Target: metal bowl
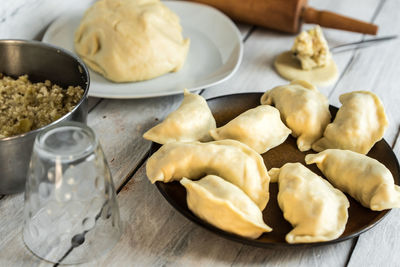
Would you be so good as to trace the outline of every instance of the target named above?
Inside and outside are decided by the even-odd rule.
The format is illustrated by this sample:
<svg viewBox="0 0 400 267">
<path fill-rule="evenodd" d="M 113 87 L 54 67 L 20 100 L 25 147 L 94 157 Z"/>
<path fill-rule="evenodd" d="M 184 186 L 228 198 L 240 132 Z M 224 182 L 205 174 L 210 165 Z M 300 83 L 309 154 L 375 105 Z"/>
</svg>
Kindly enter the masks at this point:
<svg viewBox="0 0 400 267">
<path fill-rule="evenodd" d="M 62 122 L 71 120 L 86 123 L 88 108 L 87 99 L 87 95 L 89 88 L 89 74 L 87 69 L 83 62 L 75 55 L 61 48 L 40 42 L 36 41 L 18 40 L 0 40 L 0 72 L 8 76 L 16 78 L 21 75 L 27 74 L 31 82 L 41 82 L 48 80 L 66 89 L 69 85 L 76 86 L 81 86 L 84 90 L 83 97 L 73 110 L 57 120 L 44 127 L 19 135 L 6 138 L 0 139 L 0 194 L 8 194 L 20 192 L 24 190 L 26 177 L 34 141 L 37 134 L 44 129 Z"/>
</svg>

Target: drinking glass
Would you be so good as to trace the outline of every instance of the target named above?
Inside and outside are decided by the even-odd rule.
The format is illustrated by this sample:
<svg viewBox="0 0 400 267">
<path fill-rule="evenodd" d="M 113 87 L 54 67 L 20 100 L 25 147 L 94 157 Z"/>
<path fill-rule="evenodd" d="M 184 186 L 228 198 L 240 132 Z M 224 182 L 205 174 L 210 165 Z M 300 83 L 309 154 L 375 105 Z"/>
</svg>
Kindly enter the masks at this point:
<svg viewBox="0 0 400 267">
<path fill-rule="evenodd" d="M 115 245 L 121 236 L 122 228 L 115 190 L 108 165 L 98 140 L 93 131 L 86 125 L 75 122 L 68 122 L 45 130 L 38 134 L 35 140 L 25 188 L 25 200 L 23 238 L 26 245 L 32 252 L 41 258 L 56 263 L 76 264 L 89 261 L 103 255 Z"/>
</svg>

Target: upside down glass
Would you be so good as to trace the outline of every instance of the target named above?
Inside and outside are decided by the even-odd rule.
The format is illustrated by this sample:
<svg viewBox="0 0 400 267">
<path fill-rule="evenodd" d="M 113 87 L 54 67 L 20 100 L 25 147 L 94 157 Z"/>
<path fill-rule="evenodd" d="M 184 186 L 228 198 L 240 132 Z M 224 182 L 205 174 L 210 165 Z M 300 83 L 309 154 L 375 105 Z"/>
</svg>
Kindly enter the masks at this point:
<svg viewBox="0 0 400 267">
<path fill-rule="evenodd" d="M 75 122 L 69 122 L 46 130 L 37 135 L 34 145 L 25 190 L 25 201 L 23 238 L 26 245 L 34 254 L 46 260 L 57 263 L 75 264 L 89 261 L 103 255 L 115 245 L 121 236 L 122 229 L 116 195 L 109 168 L 102 150 L 97 138 L 92 130 L 83 124 Z"/>
</svg>

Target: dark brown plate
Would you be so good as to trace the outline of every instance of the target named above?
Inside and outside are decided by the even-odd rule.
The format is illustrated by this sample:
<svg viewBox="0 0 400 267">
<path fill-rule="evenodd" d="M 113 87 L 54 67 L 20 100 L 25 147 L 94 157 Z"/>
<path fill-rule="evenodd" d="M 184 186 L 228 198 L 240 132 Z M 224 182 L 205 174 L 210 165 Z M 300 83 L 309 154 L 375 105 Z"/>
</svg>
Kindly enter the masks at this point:
<svg viewBox="0 0 400 267">
<path fill-rule="evenodd" d="M 186 202 L 186 190 L 177 182 L 167 183 L 157 182 L 156 186 L 170 204 L 190 220 L 207 229 L 223 237 L 242 243 L 259 247 L 288 247 L 311 246 L 323 245 L 343 241 L 357 236 L 373 227 L 385 216 L 390 212 L 387 210 L 378 212 L 365 208 L 349 196 L 348 197 L 350 203 L 349 214 L 349 218 L 344 233 L 338 238 L 332 241 L 300 244 L 290 244 L 286 243 L 285 238 L 286 234 L 292 229 L 291 225 L 285 220 L 277 202 L 278 187 L 276 183 L 270 184 L 270 199 L 266 208 L 263 212 L 264 221 L 268 225 L 273 228 L 272 232 L 264 234 L 255 240 L 247 239 L 221 230 L 209 224 L 195 216 L 188 208 Z M 238 115 L 251 108 L 258 106 L 260 102 L 261 93 L 246 93 L 218 97 L 208 100 L 208 104 L 217 122 L 218 127 L 223 125 Z M 315 164 L 311 165 L 305 165 L 304 157 L 307 153 L 316 153 L 312 151 L 304 152 L 300 152 L 297 148 L 295 138 L 289 136 L 287 140 L 281 145 L 270 150 L 262 155 L 267 169 L 274 167 L 280 167 L 288 162 L 300 162 L 322 177 L 324 177 Z M 396 157 L 392 150 L 385 140 L 380 140 L 371 150 L 368 155 L 384 164 L 392 173 L 396 184 L 399 184 L 399 165 Z M 160 145 L 153 143 L 151 150 L 150 155 L 157 151 Z M 330 109 L 333 119 L 336 114 L 337 108 L 330 106 Z"/>
</svg>

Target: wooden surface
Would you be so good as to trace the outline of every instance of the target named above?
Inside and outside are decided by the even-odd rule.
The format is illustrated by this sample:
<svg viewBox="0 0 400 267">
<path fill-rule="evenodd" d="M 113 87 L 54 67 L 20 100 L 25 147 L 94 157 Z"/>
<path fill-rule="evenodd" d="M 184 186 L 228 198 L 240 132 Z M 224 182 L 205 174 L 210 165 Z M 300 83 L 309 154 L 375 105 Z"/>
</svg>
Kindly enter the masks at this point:
<svg viewBox="0 0 400 267">
<path fill-rule="evenodd" d="M 144 132 L 157 123 L 180 104 L 182 95 L 166 97 L 132 100 L 118 100 L 91 98 L 88 122 L 99 137 L 111 168 L 115 185 L 117 189 L 121 216 L 125 224 L 123 236 L 117 245 L 107 254 L 86 266 L 233 266 L 243 266 L 399 266 L 400 255 L 397 251 L 400 247 L 400 210 L 394 210 L 376 227 L 357 238 L 336 244 L 309 249 L 261 249 L 239 244 L 219 237 L 195 225 L 173 209 L 147 179 L 145 173 L 145 163 L 150 143 L 141 137 Z M 400 40 L 394 40 L 368 49 L 356 50 L 333 55 L 340 71 L 340 77 L 337 83 L 329 87 L 320 88 L 321 92 L 328 96 L 332 105 L 339 105 L 338 96 L 345 92 L 357 90 L 371 90 L 383 100 L 390 123 L 384 139 L 394 148 L 396 155 L 400 156 L 399 124 L 400 120 L 400 95 L 398 79 L 400 72 Z M 229 80 L 217 86 L 199 91 L 206 98 L 240 92 L 263 92 L 277 85 L 287 83 L 274 72 L 272 63 L 275 56 L 292 45 L 294 36 L 239 24 L 244 44 L 243 61 L 236 74 Z M 0 33 L 2 38 L 35 38 L 51 20 L 69 8 L 65 5 L 53 3 L 60 0 L 26 1 L 5 0 L 0 11 Z M 24 246 L 21 233 L 23 216 L 23 194 L 0 196 L 0 266 L 46 266 L 51 264 L 41 260 L 31 254 Z M 314 8 L 329 10 L 380 25 L 378 36 L 400 34 L 400 24 L 398 17 L 400 2 L 396 0 L 328 1 L 317 0 L 309 2 Z M 330 46 L 361 40 L 364 35 L 333 30 L 324 30 Z M 29 31 L 21 26 L 29 20 L 34 24 Z M 26 5 L 36 8 L 36 12 L 18 12 L 26 9 Z M 38 13 L 47 17 L 38 21 Z M 46 12 L 40 13 L 40 4 Z M 52 8 L 58 9 L 51 13 Z"/>
</svg>

